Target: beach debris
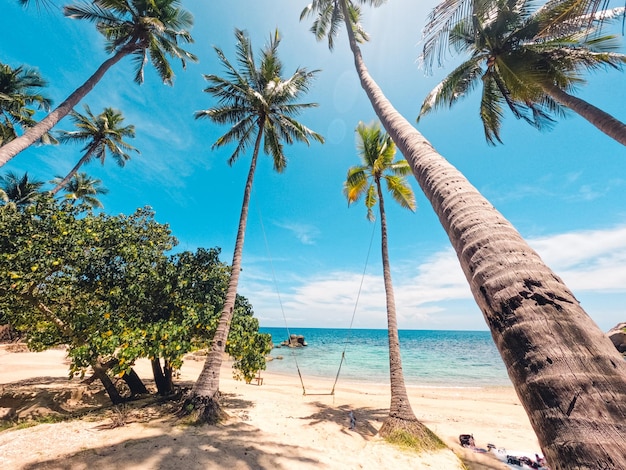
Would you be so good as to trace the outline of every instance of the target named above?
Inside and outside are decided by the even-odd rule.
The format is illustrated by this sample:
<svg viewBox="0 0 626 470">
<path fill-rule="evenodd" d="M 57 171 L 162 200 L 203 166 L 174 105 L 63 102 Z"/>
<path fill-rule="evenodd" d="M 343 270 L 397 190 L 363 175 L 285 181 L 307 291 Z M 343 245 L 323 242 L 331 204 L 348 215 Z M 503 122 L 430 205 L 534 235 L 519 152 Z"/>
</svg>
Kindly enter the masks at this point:
<svg viewBox="0 0 626 470">
<path fill-rule="evenodd" d="M 356 424 L 356 418 L 353 411 L 351 410 L 349 413 L 350 425 L 349 429 L 351 430 L 355 430 Z"/>
<path fill-rule="evenodd" d="M 461 446 L 471 449 L 475 452 L 489 452 L 494 455 L 497 459 L 507 464 L 509 468 L 514 469 L 523 468 L 521 469 L 549 470 L 544 457 L 535 452 L 534 459 L 529 457 L 529 455 L 534 455 L 530 452 L 525 452 L 509 451 L 497 448 L 495 444 L 491 443 L 487 443 L 487 449 L 476 447 L 473 434 L 460 434 L 459 439 Z"/>
<path fill-rule="evenodd" d="M 475 446 L 475 442 L 472 434 L 462 434 L 459 436 L 459 440 L 462 447 L 474 448 Z"/>
</svg>

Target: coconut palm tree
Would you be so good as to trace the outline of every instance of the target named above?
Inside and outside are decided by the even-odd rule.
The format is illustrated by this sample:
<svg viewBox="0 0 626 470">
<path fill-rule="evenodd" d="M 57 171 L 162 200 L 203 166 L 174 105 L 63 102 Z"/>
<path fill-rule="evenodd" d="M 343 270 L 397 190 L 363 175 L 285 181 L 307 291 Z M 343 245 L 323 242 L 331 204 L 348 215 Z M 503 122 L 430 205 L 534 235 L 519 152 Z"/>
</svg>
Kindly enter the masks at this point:
<svg viewBox="0 0 626 470">
<path fill-rule="evenodd" d="M 59 141 L 63 143 L 72 142 L 85 142 L 85 146 L 81 150 L 85 152 L 82 157 L 64 178 L 59 181 L 50 193 L 55 194 L 71 181 L 74 176 L 83 164 L 88 163 L 94 158 L 98 159 L 104 164 L 108 150 L 114 158 L 117 164 L 123 167 L 130 158 L 129 151 L 139 151 L 123 140 L 126 137 L 135 138 L 135 130 L 134 125 L 122 126 L 124 119 L 121 112 L 107 107 L 99 115 L 95 116 L 87 105 L 85 105 L 86 115 L 73 111 L 69 113 L 78 130 L 73 131 L 59 131 Z"/>
<path fill-rule="evenodd" d="M 378 203 L 381 228 L 381 246 L 387 313 L 390 375 L 391 401 L 389 413 L 380 430 L 382 437 L 391 437 L 400 430 L 420 437 L 425 441 L 431 434 L 425 426 L 418 421 L 411 407 L 406 389 L 402 368 L 395 302 L 389 259 L 387 225 L 382 186 L 382 181 L 385 181 L 387 189 L 395 200 L 403 207 L 414 211 L 416 207 L 414 195 L 405 178 L 412 171 L 405 159 L 394 161 L 396 147 L 390 137 L 376 123 L 369 126 L 359 122 L 357 129 L 357 148 L 363 164 L 349 168 L 344 188 L 344 192 L 350 204 L 364 197 L 368 220 L 375 221 L 373 207 Z M 434 438 L 432 444 L 436 448 L 442 445 L 438 439 Z"/>
<path fill-rule="evenodd" d="M 88 205 L 93 208 L 102 208 L 103 206 L 97 197 L 99 195 L 103 195 L 109 192 L 107 188 L 103 187 L 100 179 L 90 177 L 87 173 L 82 172 L 75 174 L 67 184 L 62 187 L 66 193 L 65 199 L 71 200 L 73 206 L 78 200 Z M 51 182 L 57 186 L 64 179 L 61 177 L 57 177 Z"/>
<path fill-rule="evenodd" d="M 564 5 L 570 5 L 579 0 L 569 0 L 557 4 L 552 3 L 532 12 L 530 0 L 494 0 L 487 2 L 474 4 L 474 15 L 459 22 L 449 31 L 449 42 L 460 53 L 467 53 L 471 57 L 459 66 L 428 94 L 422 105 L 418 119 L 432 110 L 446 106 L 450 107 L 482 82 L 482 96 L 480 114 L 488 143 L 501 142 L 500 131 L 505 103 L 517 118 L 521 118 L 540 130 L 552 123 L 551 113 L 562 114 L 565 107 L 577 113 L 615 140 L 626 146 L 626 125 L 600 109 L 570 94 L 572 88 L 585 82 L 579 73 L 583 70 L 593 70 L 603 67 L 620 68 L 626 61 L 626 55 L 616 53 L 618 45 L 613 35 L 591 35 L 588 26 L 578 23 L 566 30 L 552 27 L 553 23 L 560 21 L 559 15 Z"/>
<path fill-rule="evenodd" d="M 237 67 L 231 64 L 220 48 L 214 48 L 226 72 L 226 76 L 208 75 L 203 76 L 210 84 L 204 91 L 216 97 L 219 103 L 216 107 L 197 112 L 195 118 L 207 118 L 218 124 L 234 125 L 212 145 L 214 149 L 236 142 L 236 148 L 228 160 L 230 166 L 253 144 L 252 156 L 245 188 L 229 283 L 220 320 L 202 371 L 192 390 L 191 396 L 185 406 L 195 409 L 199 419 L 211 422 L 218 420 L 220 416 L 218 396 L 220 371 L 235 303 L 252 185 L 261 143 L 264 152 L 272 158 L 274 169 L 279 173 L 285 169 L 287 162 L 284 152 L 284 143 L 291 144 L 297 141 L 308 143 L 310 138 L 323 143 L 322 137 L 294 119 L 301 111 L 318 105 L 311 103 L 296 102 L 308 89 L 317 72 L 299 68 L 289 77 L 283 78 L 283 66 L 278 56 L 279 32 L 275 32 L 262 52 L 260 63 L 256 64 L 249 37 L 244 31 L 236 30 Z"/>
<path fill-rule="evenodd" d="M 135 65 L 135 82 L 141 84 L 144 79 L 144 70 L 146 63 L 150 60 L 164 83 L 172 85 L 174 74 L 166 56 L 180 59 L 184 68 L 187 60 L 197 61 L 196 57 L 179 46 L 179 42 L 190 43 L 194 41 L 187 30 L 194 23 L 191 14 L 179 7 L 181 0 L 96 0 L 92 2 L 72 5 L 64 7 L 64 14 L 71 18 L 87 20 L 96 23 L 96 28 L 107 39 L 106 52 L 114 54 L 106 60 L 86 82 L 69 95 L 65 101 L 38 123 L 28 129 L 25 134 L 0 147 L 0 166 L 4 165 L 17 154 L 38 140 L 65 116 L 90 92 L 109 69 L 126 56 L 132 55 Z"/>
<path fill-rule="evenodd" d="M 27 171 L 22 177 L 11 171 L 0 177 L 0 199 L 7 203 L 12 203 L 19 207 L 22 207 L 34 203 L 42 194 L 41 189 L 44 183 L 36 180 L 29 179 Z"/>
<path fill-rule="evenodd" d="M 444 0 L 435 7 L 428 16 L 423 32 L 423 51 L 420 58 L 427 70 L 431 70 L 435 62 L 441 66 L 447 50 L 450 30 L 457 24 L 471 19 L 476 8 L 476 0 Z M 608 17 L 603 11 L 607 6 L 610 0 L 549 0 L 545 3 L 545 7 L 552 9 L 559 5 L 555 19 L 544 32 L 547 36 L 559 34 L 556 31 L 569 31 L 573 28 L 580 30 L 582 26 L 591 29 L 595 28 L 594 22 L 600 18 Z M 624 12 L 616 12 L 619 17 Z"/>
<path fill-rule="evenodd" d="M 39 92 L 47 84 L 36 70 L 22 66 L 13 69 L 8 65 L 0 63 L 0 146 L 17 138 L 19 129 L 27 129 L 35 124 L 33 117 L 36 109 L 48 111 L 51 104 L 51 100 Z M 39 143 L 57 143 L 47 132 L 39 138 Z"/>
<path fill-rule="evenodd" d="M 548 268 L 510 223 L 394 108 L 370 74 L 363 60 L 353 29 L 356 18 L 350 15 L 351 2 L 347 0 L 319 0 L 308 6 L 302 14 L 318 16 L 318 26 L 330 2 L 332 14 L 344 21 L 360 82 L 381 122 L 408 162 L 419 185 L 435 211 L 454 248 L 475 300 L 481 310 L 522 404 L 528 415 L 550 467 L 554 469 L 626 469 L 626 406 L 626 363 L 609 340 L 582 308 L 576 298 L 558 276 Z"/>
</svg>

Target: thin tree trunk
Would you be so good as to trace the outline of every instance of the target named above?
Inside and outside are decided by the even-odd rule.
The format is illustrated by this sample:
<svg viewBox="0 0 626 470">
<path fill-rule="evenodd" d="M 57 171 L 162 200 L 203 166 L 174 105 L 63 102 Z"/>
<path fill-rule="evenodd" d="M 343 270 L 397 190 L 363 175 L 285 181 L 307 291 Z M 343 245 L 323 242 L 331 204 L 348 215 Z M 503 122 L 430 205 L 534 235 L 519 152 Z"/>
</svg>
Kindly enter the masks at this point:
<svg viewBox="0 0 626 470">
<path fill-rule="evenodd" d="M 157 389 L 159 395 L 164 396 L 168 396 L 172 394 L 174 390 L 173 388 L 172 373 L 171 368 L 168 367 L 167 362 L 166 363 L 164 369 L 161 365 L 160 359 L 155 357 L 151 361 L 152 369 L 155 382 Z"/>
<path fill-rule="evenodd" d="M 543 91 L 560 104 L 575 112 L 604 133 L 623 145 L 626 145 L 626 124 L 620 121 L 604 111 L 581 99 L 567 93 L 555 85 L 548 84 L 543 86 Z"/>
<path fill-rule="evenodd" d="M 483 314 L 518 395 L 536 433 L 543 452 L 552 470 L 591 469 L 621 470 L 626 468 L 626 363 L 608 338 L 586 313 L 561 279 L 549 269 L 512 226 L 467 180 L 462 174 L 433 149 L 432 145 L 392 106 L 367 71 L 351 29 L 347 23 L 350 43 L 361 84 L 381 122 L 411 166 L 416 179 L 435 211 L 455 250 L 474 297 Z"/>
<path fill-rule="evenodd" d="M 430 435 L 424 425 L 416 418 L 409 401 L 403 374 L 394 294 L 388 252 L 388 245 L 387 226 L 383 194 L 381 187 L 380 180 L 376 179 L 377 193 L 378 191 L 381 231 L 381 246 L 387 314 L 389 353 L 391 398 L 389 414 L 380 429 L 379 434 L 384 437 L 392 437 L 397 431 L 408 432 L 420 439 L 425 447 L 436 448 L 441 441 L 435 439 L 436 445 L 425 438 Z"/>
<path fill-rule="evenodd" d="M 200 375 L 195 383 L 191 393 L 191 403 L 202 419 L 210 423 L 218 421 L 222 415 L 219 406 L 219 384 L 220 372 L 231 322 L 233 317 L 239 277 L 240 273 L 243 248 L 250 200 L 254 176 L 263 133 L 264 120 L 259 120 L 259 133 L 256 139 L 252 158 L 245 188 L 232 265 L 230 277 L 223 310 L 206 360 Z"/>
<path fill-rule="evenodd" d="M 50 192 L 53 195 L 55 195 L 70 182 L 73 177 L 84 163 L 88 161 L 93 153 L 91 148 L 78 162 L 63 179 L 58 185 L 53 188 Z"/>
<path fill-rule="evenodd" d="M 408 420 L 417 420 L 409 402 L 403 374 L 398 329 L 394 294 L 389 261 L 387 227 L 383 195 L 381 188 L 380 181 L 376 180 L 377 189 L 379 197 L 380 223 L 381 225 L 381 246 L 384 281 L 385 290 L 388 328 L 389 355 L 390 373 L 391 397 L 390 416 Z"/>
<path fill-rule="evenodd" d="M 94 361 L 92 367 L 94 371 L 94 375 L 100 380 L 103 385 L 113 404 L 115 405 L 123 403 L 124 401 L 119 392 L 111 380 L 106 371 L 105 367 L 102 366 L 99 361 Z"/>
<path fill-rule="evenodd" d="M 149 393 L 145 385 L 139 376 L 132 367 L 128 372 L 123 375 L 122 378 L 129 388 L 132 397 L 139 395 L 143 395 Z"/>
<path fill-rule="evenodd" d="M 0 147 L 0 167 L 4 165 L 19 153 L 27 148 L 38 140 L 64 117 L 91 91 L 109 69 L 127 55 L 134 51 L 138 47 L 135 45 L 129 45 L 118 50 L 115 55 L 105 61 L 87 81 L 68 96 L 66 100 L 39 122 L 30 128 L 22 135 Z"/>
</svg>

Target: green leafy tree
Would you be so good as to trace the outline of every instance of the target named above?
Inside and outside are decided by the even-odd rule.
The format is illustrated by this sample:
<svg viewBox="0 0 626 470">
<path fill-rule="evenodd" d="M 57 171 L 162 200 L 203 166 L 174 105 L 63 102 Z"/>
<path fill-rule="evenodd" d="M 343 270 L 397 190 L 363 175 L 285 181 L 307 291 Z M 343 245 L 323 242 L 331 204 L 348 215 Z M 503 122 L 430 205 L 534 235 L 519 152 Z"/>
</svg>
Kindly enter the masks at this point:
<svg viewBox="0 0 626 470">
<path fill-rule="evenodd" d="M 129 151 L 139 151 L 126 142 L 123 138 L 135 138 L 135 129 L 133 125 L 123 126 L 124 119 L 121 112 L 108 107 L 95 117 L 87 105 L 85 105 L 86 115 L 73 111 L 70 114 L 77 130 L 73 131 L 59 131 L 59 141 L 63 143 L 70 143 L 77 142 L 86 144 L 82 149 L 85 153 L 63 179 L 56 184 L 50 193 L 55 194 L 68 184 L 82 166 L 95 158 L 99 159 L 103 166 L 108 152 L 114 157 L 117 164 L 122 167 L 131 158 Z"/>
<path fill-rule="evenodd" d="M 108 189 L 102 186 L 102 180 L 90 177 L 87 173 L 82 172 L 75 174 L 67 184 L 63 188 L 66 193 L 65 199 L 70 200 L 73 205 L 77 202 L 83 203 L 92 208 L 102 208 L 103 206 L 97 197 L 99 195 L 104 195 L 108 193 Z M 55 186 L 61 183 L 64 177 L 56 177 L 52 182 Z"/>
<path fill-rule="evenodd" d="M 349 13 L 355 4 L 380 5 L 382 1 L 317 0 L 304 10 L 303 15 L 317 16 L 317 25 L 345 23 L 350 46 L 361 85 L 380 121 L 408 162 L 418 183 L 435 211 L 455 250 L 474 297 L 484 317 L 549 464 L 552 469 L 596 469 L 600 467 L 616 470 L 626 468 L 626 435 L 623 431 L 626 409 L 616 404 L 626 402 L 626 364 L 605 335 L 582 308 L 576 298 L 558 276 L 549 269 L 515 229 L 467 180 L 462 174 L 433 149 L 431 144 L 394 108 L 370 74 L 363 60 L 355 32 L 358 19 Z M 326 27 L 315 34 L 320 38 L 338 31 Z"/>
<path fill-rule="evenodd" d="M 389 413 L 380 430 L 381 436 L 388 438 L 399 432 L 407 432 L 427 443 L 428 447 L 436 447 L 442 444 L 416 417 L 411 407 L 406 389 L 402 367 L 395 301 L 389 258 L 387 223 L 382 185 L 385 180 L 387 189 L 395 201 L 405 208 L 415 211 L 416 205 L 413 193 L 405 177 L 411 170 L 405 159 L 394 161 L 396 147 L 392 140 L 377 124 L 367 125 L 360 123 L 357 128 L 357 148 L 363 164 L 349 168 L 344 188 L 344 192 L 350 204 L 363 198 L 367 209 L 367 218 L 371 221 L 375 220 L 373 209 L 378 203 L 381 228 L 381 247 L 387 312 L 391 397 L 391 403 Z M 429 442 L 430 435 L 434 439 Z"/>
<path fill-rule="evenodd" d="M 118 403 L 124 400 L 111 378 L 122 377 L 133 395 L 147 391 L 132 368 L 137 359 L 146 357 L 151 360 L 158 390 L 161 395 L 170 395 L 175 391 L 171 373 L 182 365 L 183 357 L 193 349 L 206 347 L 213 337 L 223 303 L 230 270 L 219 258 L 219 249 L 166 255 L 176 245 L 168 226 L 154 222 L 152 210 L 142 209 L 129 216 L 92 215 L 87 205 L 75 206 L 68 201 L 59 202 L 45 196 L 20 211 L 14 205 L 0 208 L 0 282 L 0 316 L 22 331 L 31 348 L 40 350 L 59 345 L 67 345 L 71 360 L 70 375 L 83 375 L 91 367 L 95 377 L 101 380 L 113 402 Z M 235 374 L 241 378 L 252 377 L 268 350 L 269 339 L 258 332 L 258 321 L 252 318 L 252 309 L 244 298 L 238 298 L 235 307 L 234 329 L 228 339 L 229 345 L 226 351 L 235 357 Z"/>
<path fill-rule="evenodd" d="M 550 114 L 563 114 L 565 107 L 577 113 L 600 130 L 626 146 L 626 125 L 607 113 L 571 94 L 572 89 L 586 82 L 580 72 L 608 67 L 619 68 L 626 62 L 626 55 L 617 53 L 618 45 L 615 36 L 591 34 L 587 25 L 576 22 L 568 28 L 555 27 L 562 19 L 562 10 L 580 1 L 552 2 L 532 12 L 531 1 L 494 0 L 474 3 L 474 13 L 471 18 L 460 21 L 449 31 L 449 43 L 459 52 L 470 56 L 429 93 L 422 105 L 418 119 L 435 109 L 453 105 L 478 85 L 482 85 L 480 113 L 487 141 L 491 144 L 501 141 L 500 132 L 504 106 L 508 107 L 517 118 L 523 119 L 538 129 L 549 127 L 554 121 Z M 425 49 L 425 53 L 433 53 L 432 49 Z"/>
<path fill-rule="evenodd" d="M 36 70 L 22 66 L 13 69 L 8 65 L 0 63 L 0 146 L 18 137 L 18 131 L 27 129 L 35 124 L 33 117 L 37 109 L 48 111 L 52 101 L 40 92 L 47 84 Z M 56 140 L 47 132 L 39 138 L 38 143 L 56 143 Z"/>
<path fill-rule="evenodd" d="M 180 59 L 184 68 L 187 60 L 197 61 L 196 57 L 179 46 L 179 42 L 190 43 L 194 41 L 187 30 L 193 23 L 192 15 L 179 7 L 180 0 L 96 0 L 92 2 L 72 5 L 64 7 L 65 15 L 71 18 L 86 20 L 95 23 L 98 30 L 107 41 L 106 52 L 114 54 L 103 63 L 89 79 L 72 93 L 65 101 L 21 136 L 0 147 L 0 166 L 4 165 L 12 158 L 38 140 L 64 117 L 88 94 L 111 67 L 127 56 L 132 56 L 136 66 L 134 80 L 139 84 L 143 82 L 145 65 L 149 60 L 154 66 L 163 82 L 172 85 L 174 74 L 168 60 L 168 56 Z"/>
<path fill-rule="evenodd" d="M 153 221 L 151 211 L 139 210 L 131 216 L 95 216 L 85 211 L 86 206 L 75 206 L 69 203 L 60 204 L 47 196 L 19 211 L 8 205 L 0 210 L 0 222 L 2 229 L 0 266 L 5 274 L 0 280 L 1 307 L 15 327 L 24 332 L 31 348 L 41 350 L 58 345 L 67 345 L 71 363 L 70 375 L 84 374 L 87 367 L 93 368 L 95 376 L 101 380 L 113 402 L 118 403 L 123 400 L 107 372 L 113 366 L 119 367 L 118 353 L 123 346 L 119 339 L 131 325 L 125 312 L 116 309 L 114 303 L 116 290 L 129 289 L 133 291 L 140 289 L 136 282 L 141 272 L 148 280 L 150 273 L 145 266 L 166 257 L 164 252 L 172 248 L 174 241 L 167 227 Z M 119 284 L 114 287 L 106 275 L 114 270 Z M 123 369 L 130 372 L 129 365 Z"/>
<path fill-rule="evenodd" d="M 262 142 L 264 152 L 272 157 L 274 168 L 277 172 L 283 172 L 287 162 L 284 152 L 284 143 L 291 144 L 297 141 L 308 143 L 311 138 L 323 143 L 323 138 L 293 118 L 303 110 L 317 105 L 310 103 L 297 103 L 298 99 L 307 91 L 316 73 L 299 67 L 293 75 L 283 79 L 283 66 L 278 56 L 279 37 L 278 30 L 270 38 L 269 44 L 262 51 L 260 63 L 256 64 L 249 38 L 245 32 L 236 29 L 238 69 L 232 65 L 220 48 L 214 48 L 226 71 L 226 76 L 204 75 L 210 86 L 204 90 L 218 99 L 218 106 L 207 110 L 196 112 L 196 118 L 208 118 L 216 124 L 233 124 L 232 128 L 217 140 L 213 147 L 217 148 L 236 142 L 236 148 L 227 162 L 232 165 L 252 143 L 254 147 L 245 188 L 233 258 L 231 275 L 221 316 L 205 365 L 193 388 L 188 408 L 193 409 L 199 419 L 214 422 L 219 419 L 220 413 L 218 398 L 220 371 L 235 304 L 250 198 L 257 161 Z"/>
<path fill-rule="evenodd" d="M 174 393 L 173 372 L 182 366 L 184 355 L 195 349 L 204 349 L 208 347 L 215 333 L 224 299 L 230 272 L 230 268 L 219 260 L 219 249 L 208 250 L 201 248 L 194 253 L 183 252 L 139 270 L 140 277 L 133 280 L 124 275 L 127 288 L 119 290 L 119 282 L 115 280 L 117 269 L 105 274 L 107 278 L 111 275 L 113 289 L 105 288 L 116 310 L 127 318 L 123 323 L 132 327 L 125 327 L 118 341 L 123 345 L 118 350 L 119 365 L 114 371 L 122 371 L 140 357 L 148 357 L 151 361 L 156 384 L 160 394 L 166 396 Z M 252 318 L 252 311 L 245 299 L 238 296 L 235 306 L 233 324 L 240 327 L 230 331 L 225 352 L 235 357 L 234 371 L 236 378 L 252 377 L 261 368 L 257 362 L 263 361 L 268 350 L 262 346 L 269 341 L 258 330 L 258 321 Z M 138 259 L 132 263 L 142 263 L 142 259 Z"/>
</svg>

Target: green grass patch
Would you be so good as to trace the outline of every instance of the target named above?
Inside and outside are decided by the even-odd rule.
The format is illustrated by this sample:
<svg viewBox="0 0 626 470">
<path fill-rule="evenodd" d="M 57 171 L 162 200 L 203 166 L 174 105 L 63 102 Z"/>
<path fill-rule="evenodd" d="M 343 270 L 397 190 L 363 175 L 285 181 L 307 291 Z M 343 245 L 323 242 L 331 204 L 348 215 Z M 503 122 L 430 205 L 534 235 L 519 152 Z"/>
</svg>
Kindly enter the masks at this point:
<svg viewBox="0 0 626 470">
<path fill-rule="evenodd" d="M 73 417 L 64 416 L 58 415 L 47 415 L 36 418 L 20 421 L 0 421 L 0 431 L 4 431 L 10 429 L 16 429 L 14 430 L 24 429 L 36 426 L 42 424 L 51 424 L 66 421 L 73 419 Z"/>
<path fill-rule="evenodd" d="M 390 435 L 386 436 L 385 440 L 389 443 L 405 450 L 410 450 L 419 453 L 426 451 L 435 451 L 447 448 L 445 444 L 438 436 L 426 428 L 423 435 L 418 436 L 406 430 L 398 430 L 392 431 Z"/>
</svg>

